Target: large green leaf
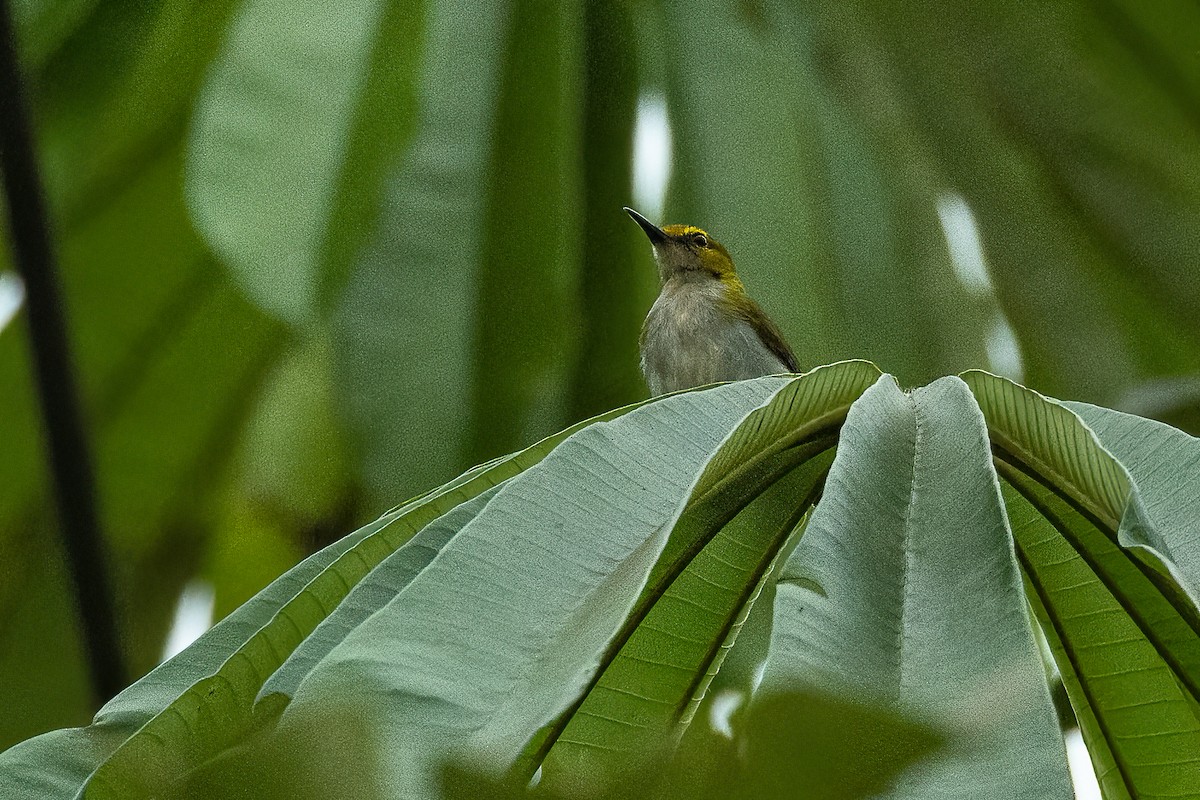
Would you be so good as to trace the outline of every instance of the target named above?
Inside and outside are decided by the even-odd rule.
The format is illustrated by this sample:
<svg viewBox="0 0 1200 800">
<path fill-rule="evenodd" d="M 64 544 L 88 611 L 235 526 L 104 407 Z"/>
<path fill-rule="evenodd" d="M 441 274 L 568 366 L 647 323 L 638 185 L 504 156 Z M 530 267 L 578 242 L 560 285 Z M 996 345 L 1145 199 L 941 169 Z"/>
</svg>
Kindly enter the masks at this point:
<svg viewBox="0 0 1200 800">
<path fill-rule="evenodd" d="M 656 749 L 674 727 L 686 727 L 759 595 L 779 553 L 786 548 L 800 520 L 809 507 L 830 460 L 821 454 L 833 445 L 833 428 L 840 424 L 847 406 L 878 372 L 861 361 L 817 371 L 785 387 L 743 421 L 708 462 L 693 491 L 693 500 L 678 522 L 635 607 L 586 694 L 536 742 L 547 784 L 603 784 L 606 774 L 611 778 L 657 756 Z M 846 387 L 828 396 L 817 379 L 837 377 Z"/>
<path fill-rule="evenodd" d="M 401 796 L 427 791 L 439 753 L 462 748 L 479 749 L 503 769 L 543 725 L 554 723 L 619 655 L 619 647 L 644 617 L 633 609 L 642 597 L 664 602 L 665 616 L 680 608 L 676 600 L 661 597 L 669 588 L 690 598 L 701 589 L 696 574 L 711 578 L 724 543 L 699 558 L 699 571 L 675 583 L 655 584 L 655 569 L 676 521 L 727 482 L 828 426 L 836 426 L 850 401 L 879 373 L 869 365 L 855 362 L 824 369 L 793 381 L 766 378 L 663 399 L 611 422 L 589 426 L 568 439 L 536 467 L 513 479 L 385 606 L 355 628 L 303 680 L 281 722 L 286 729 L 293 715 L 347 697 L 369 698 L 370 722 L 401 749 L 385 780 Z M 746 573 L 730 580 L 728 610 L 705 620 L 708 649 L 689 667 L 691 678 L 670 681 L 679 719 L 757 585 L 775 547 L 791 528 L 780 526 L 744 565 Z M 609 679 L 622 683 L 619 669 Z"/>
<path fill-rule="evenodd" d="M 26 742 L 0 756 L 0 788 L 29 788 L 45 781 L 57 787 L 56 792 L 37 796 L 72 797 L 90 773 L 124 743 L 127 752 L 112 770 L 126 769 L 136 783 L 163 779 L 164 761 L 179 764 L 177 753 L 143 749 L 163 729 L 177 736 L 168 743 L 180 750 L 188 748 L 193 765 L 218 751 L 221 743 L 236 737 L 236 733 L 212 728 L 192 729 L 188 722 L 212 713 L 211 708 L 193 702 L 196 684 L 222 686 L 224 691 L 206 700 L 213 705 L 220 703 L 247 727 L 254 700 L 267 676 L 288 657 L 299 626 L 316 626 L 355 584 L 355 574 L 362 575 L 420 525 L 537 462 L 557 444 L 587 422 L 579 424 L 521 452 L 494 460 L 389 512 L 375 522 L 329 546 L 289 571 L 171 660 L 163 664 L 103 707 L 90 728 L 55 732 Z M 65 737 L 85 748 L 89 756 L 72 765 L 56 764 L 53 758 Z M 300 652 L 301 664 L 314 647 L 321 648 L 325 634 L 321 631 Z M 295 668 L 291 663 L 276 679 L 290 686 Z M 605 420 L 628 412 L 628 406 L 598 417 Z M 129 738 L 149 723 L 142 737 L 130 745 Z M 355 600 L 339 616 L 355 613 Z M 383 528 L 394 525 L 394 529 L 376 537 Z"/>
<path fill-rule="evenodd" d="M 1200 551 L 1191 521 L 1186 518 L 1187 503 L 1165 510 L 1161 498 L 1164 493 L 1179 491 L 1178 484 L 1167 485 L 1157 472 L 1158 513 L 1152 517 L 1143 502 L 1140 489 L 1125 467 L 1101 443 L 1094 432 L 1070 409 L 1033 391 L 987 373 L 974 371 L 964 374 L 988 421 L 989 433 L 1001 459 L 1057 489 L 1151 572 L 1157 574 L 1157 586 L 1194 617 L 1200 582 Z M 1195 459 L 1196 446 L 1192 438 L 1180 433 L 1164 452 L 1173 468 L 1187 474 L 1188 464 Z M 1128 422 L 1110 434 L 1116 439 L 1123 433 L 1131 433 Z M 1149 461 L 1143 449 L 1140 467 L 1145 470 Z M 1161 438 L 1165 426 L 1158 426 L 1153 432 Z"/>
<path fill-rule="evenodd" d="M 388 181 L 378 229 L 355 264 L 333 318 L 338 387 L 362 463 L 367 489 L 378 499 L 391 498 L 556 429 L 565 422 L 566 380 L 571 365 L 574 274 L 577 177 L 571 156 L 578 134 L 573 111 L 579 21 L 575 10 L 560 5 L 549 10 L 523 0 L 508 7 L 454 2 L 436 3 L 427 19 L 417 127 L 407 150 Z M 379 381 L 382 366 L 399 365 L 415 380 Z"/>
<path fill-rule="evenodd" d="M 1197 569 L 1194 506 L 1187 488 L 1196 482 L 1197 447 L 1194 438 L 1161 424 L 1084 404 L 1064 405 L 994 376 L 973 372 L 965 376 L 987 416 L 999 467 L 1009 484 L 1009 510 L 1035 608 L 1049 640 L 1106 797 L 1166 796 L 1189 791 L 1200 777 L 1200 707 L 1195 703 L 1200 684 L 1200 617 L 1194 604 Z"/>
<path fill-rule="evenodd" d="M 481 513 L 498 489 L 498 484 L 432 521 L 361 579 L 336 607 L 290 654 L 259 690 L 257 702 L 261 703 L 272 694 L 279 693 L 290 699 L 301 682 L 318 663 L 354 629 L 395 597 L 441 550 L 463 527 Z"/>
<path fill-rule="evenodd" d="M 1023 591 L 1045 631 L 1107 792 L 1114 796 L 1158 796 L 1189 791 L 1200 779 L 1200 708 L 1195 701 L 1200 654 L 1193 609 L 1167 590 L 1176 560 L 1143 559 L 1145 544 L 1122 545 L 1118 511 L 1164 547 L 1186 541 L 1187 508 L 1170 500 L 1180 478 L 1155 464 L 1158 450 L 1187 482 L 1194 470 L 1194 440 L 1147 421 L 1097 409 L 1083 409 L 1132 466 L 1116 461 L 1072 410 L 992 375 L 972 373 L 905 394 L 867 362 L 847 362 L 794 378 L 770 377 L 670 396 L 578 425 L 515 455 L 492 460 L 401 506 L 289 574 L 186 651 L 114 700 L 89 728 L 48 734 L 0 755 L 0 788 L 70 797 L 85 779 L 84 796 L 121 798 L 201 793 L 230 768 L 249 769 L 262 733 L 282 747 L 340 708 L 387 752 L 331 740 L 331 761 L 369 758 L 362 779 L 400 797 L 433 793 L 446 758 L 458 756 L 521 787 L 539 770 L 542 794 L 602 797 L 639 784 L 677 748 L 682 759 L 655 776 L 661 790 L 730 785 L 733 776 L 697 767 L 675 787 L 671 772 L 691 758 L 725 759 L 732 748 L 768 748 L 754 731 L 765 696 L 777 691 L 852 697 L 880 720 L 909 720 L 937 732 L 945 747 L 918 768 L 894 777 L 927 743 L 862 741 L 871 768 L 852 783 L 814 782 L 816 796 L 855 797 L 895 780 L 886 797 L 973 796 L 984 785 L 1007 796 L 1065 797 L 1069 791 L 1064 753 Z M 735 743 L 723 744 L 694 716 L 730 650 L 744 662 L 728 685 L 741 689 L 766 649 L 765 688 L 735 720 Z M 739 635 L 763 600 L 774 604 L 770 640 Z M 775 792 L 784 778 L 771 771 L 751 784 Z M 1156 502 L 1143 509 L 1134 474 Z"/>
<path fill-rule="evenodd" d="M 378 641 L 370 631 L 410 581 L 437 570 L 438 552 L 449 542 L 460 548 L 460 528 L 494 500 L 495 487 L 551 453 L 556 460 L 573 447 L 587 459 L 592 449 L 585 443 L 555 448 L 576 432 L 608 443 L 612 438 L 603 420 L 619 418 L 630 409 L 621 409 L 561 433 L 515 456 L 497 459 L 401 507 L 297 567 L 181 654 L 129 689 L 102 710 L 91 728 L 53 733 L 9 751 L 0 765 L 14 790 L 44 783 L 58 787 L 51 796 L 70 795 L 95 767 L 86 796 L 143 796 L 162 790 L 250 734 L 260 722 L 269 722 L 293 692 L 305 700 L 306 678 L 316 666 L 319 674 L 357 637 Z M 736 467 L 759 482 L 779 468 L 775 457 L 795 452 L 811 436 L 824 443 L 851 401 L 878 372 L 868 364 L 856 363 L 825 369 L 790 383 L 777 378 L 713 391 L 742 398 L 744 412 L 702 392 L 689 404 L 700 410 L 694 422 L 677 406 L 692 395 L 669 398 L 637 413 L 688 424 L 701 438 L 720 435 L 703 423 L 709 414 L 742 416 L 776 387 L 786 386 L 765 409 L 750 415 L 740 436 L 731 438 L 695 489 L 702 499 L 725 487 L 742 488 Z M 747 564 L 750 571 L 725 621 L 715 629 L 714 649 L 736 629 L 742 604 L 761 582 L 761 563 L 772 559 L 769 549 Z M 87 759 L 56 765 L 48 754 L 68 739 L 86 747 Z M 714 661 L 715 653 L 703 660 L 680 699 L 684 707 Z M 725 503 L 696 503 L 703 513 L 721 513 Z M 433 522 L 409 546 L 395 548 L 427 522 Z M 681 431 L 669 426 L 659 434 L 674 442 Z M 756 455 L 769 470 L 748 468 Z M 574 472 L 566 471 L 557 480 L 574 482 Z M 503 527 L 505 515 L 489 511 Z M 636 433 L 650 422 L 633 426 Z M 709 458 L 701 448 L 694 455 Z"/>
<path fill-rule="evenodd" d="M 1175 673 L 1176 677 L 1194 697 L 1200 695 L 1200 620 L 1195 609 L 1179 596 L 1178 587 L 1170 586 L 1164 595 L 1165 581 L 1160 574 L 1147 568 L 1131 553 L 1115 541 L 1111 530 L 1100 525 L 1068 498 L 1062 489 L 1048 485 L 1003 460 L 997 460 L 997 466 L 1008 483 L 1054 527 L 1120 605 Z M 1194 473 L 1184 468 L 1157 484 L 1159 489 L 1190 479 Z M 1133 423 L 1129 429 L 1135 429 L 1141 424 L 1157 424 L 1121 415 Z M 1179 532 L 1186 536 L 1191 531 L 1180 527 Z M 1175 538 L 1173 530 L 1168 536 Z"/>
<path fill-rule="evenodd" d="M 489 514 L 463 529 L 390 603 L 348 635 L 304 680 L 282 722 L 286 727 L 293 709 L 333 702 L 340 696 L 369 697 L 372 720 L 400 749 L 387 779 L 402 797 L 427 792 L 435 753 L 467 745 L 470 740 L 515 757 L 524 741 L 570 701 L 628 611 L 664 543 L 693 479 L 724 434 L 783 383 L 777 378 L 712 389 L 716 403 L 687 394 L 665 400 L 614 421 L 586 428 L 492 498 Z M 646 458 L 654 459 L 654 471 L 645 473 Z M 448 627 L 436 623 L 447 618 L 461 621 Z"/>
<path fill-rule="evenodd" d="M 188 181 L 189 203 L 199 227 L 251 298 L 276 315 L 299 325 L 319 318 L 331 260 L 354 250 L 361 242 L 342 235 L 336 256 L 325 249 L 335 223 L 357 230 L 355 217 L 374 208 L 371 197 L 379 192 L 379 169 L 411 125 L 413 85 L 410 77 L 421 42 L 420 3 L 362 0 L 350 6 L 309 5 L 300 10 L 275 0 L 243 2 L 198 104 L 193 127 Z M 394 110 L 388 132 L 374 131 L 370 153 L 361 152 L 360 131 L 369 128 L 383 103 Z M 375 170 L 374 185 L 359 185 L 354 197 L 338 191 L 365 159 Z"/>
<path fill-rule="evenodd" d="M 1200 512 L 1200 440 L 1165 424 L 1085 403 L 1068 402 L 1064 404 L 1078 415 L 1095 435 L 1101 445 L 1119 461 L 1135 484 L 1146 515 L 1169 546 L 1177 564 L 1193 582 L 1200 581 L 1200 531 L 1195 522 Z"/>
<path fill-rule="evenodd" d="M 946 734 L 946 749 L 937 760 L 902 778 L 886 797 L 975 797 L 982 786 L 998 796 L 1064 798 L 1071 796 L 1063 745 L 1033 636 L 982 417 L 965 384 L 951 377 L 904 395 L 890 378 L 883 378 L 851 408 L 824 492 L 801 541 L 784 566 L 777 588 L 774 629 L 764 680 L 765 689 L 811 686 L 856 698 L 867 697 L 910 714 Z"/>
<path fill-rule="evenodd" d="M 194 678 L 195 682 L 164 706 L 97 769 L 87 786 L 87 797 L 151 796 L 248 735 L 259 722 L 276 714 L 287 697 L 270 696 L 260 715 L 254 701 L 268 680 L 365 576 L 429 522 L 535 464 L 588 421 L 552 436 L 521 452 L 499 458 L 397 508 L 342 542 L 331 560 L 279 606 L 268 622 L 231 650 L 223 648 L 207 655 L 209 663 L 220 657 L 219 667 Z M 285 691 L 295 685 L 319 655 L 344 635 L 345 616 L 359 622 L 365 614 L 356 612 L 360 596 L 336 621 L 318 634 L 277 679 Z M 413 545 L 417 551 L 427 546 L 424 542 L 453 534 L 454 516 L 449 530 L 438 527 Z M 626 406 L 598 419 L 617 418 L 628 411 Z M 102 724 L 106 708 L 96 720 Z M 469 507 L 473 514 L 482 504 Z M 395 575 L 391 565 L 384 572 Z"/>
</svg>

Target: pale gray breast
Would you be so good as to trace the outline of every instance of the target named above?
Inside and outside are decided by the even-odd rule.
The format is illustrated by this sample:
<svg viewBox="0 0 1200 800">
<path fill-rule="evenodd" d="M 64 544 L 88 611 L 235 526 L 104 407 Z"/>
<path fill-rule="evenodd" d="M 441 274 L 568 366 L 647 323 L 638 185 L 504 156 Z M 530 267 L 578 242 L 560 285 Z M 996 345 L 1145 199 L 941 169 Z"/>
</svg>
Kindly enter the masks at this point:
<svg viewBox="0 0 1200 800">
<path fill-rule="evenodd" d="M 764 344 L 751 326 L 722 312 L 719 304 L 725 288 L 716 281 L 665 286 L 646 319 L 642 343 L 642 369 L 652 395 L 723 381 L 737 380 L 784 372 L 788 369 Z"/>
</svg>

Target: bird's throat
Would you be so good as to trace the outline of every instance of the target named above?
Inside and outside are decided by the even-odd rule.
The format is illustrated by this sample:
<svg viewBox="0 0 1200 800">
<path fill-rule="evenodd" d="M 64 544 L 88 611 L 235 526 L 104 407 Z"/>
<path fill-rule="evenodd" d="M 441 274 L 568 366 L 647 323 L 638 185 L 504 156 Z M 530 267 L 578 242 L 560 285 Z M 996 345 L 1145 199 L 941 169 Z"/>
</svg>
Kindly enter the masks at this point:
<svg viewBox="0 0 1200 800">
<path fill-rule="evenodd" d="M 643 328 L 641 345 L 642 367 L 652 395 L 722 381 L 735 380 L 786 371 L 775 356 L 768 350 L 754 329 L 735 313 L 729 287 L 711 276 L 707 281 L 668 281 L 651 309 Z"/>
</svg>

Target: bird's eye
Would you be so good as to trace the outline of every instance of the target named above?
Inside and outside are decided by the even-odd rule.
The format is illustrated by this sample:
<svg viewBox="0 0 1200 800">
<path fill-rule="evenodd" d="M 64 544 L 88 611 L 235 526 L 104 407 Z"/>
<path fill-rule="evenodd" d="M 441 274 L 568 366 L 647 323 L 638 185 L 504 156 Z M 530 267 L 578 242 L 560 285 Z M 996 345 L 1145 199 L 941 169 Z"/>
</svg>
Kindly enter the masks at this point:
<svg viewBox="0 0 1200 800">
<path fill-rule="evenodd" d="M 704 234 L 698 233 L 692 237 L 693 244 L 700 248 L 707 248 L 709 243 L 707 238 Z"/>
</svg>

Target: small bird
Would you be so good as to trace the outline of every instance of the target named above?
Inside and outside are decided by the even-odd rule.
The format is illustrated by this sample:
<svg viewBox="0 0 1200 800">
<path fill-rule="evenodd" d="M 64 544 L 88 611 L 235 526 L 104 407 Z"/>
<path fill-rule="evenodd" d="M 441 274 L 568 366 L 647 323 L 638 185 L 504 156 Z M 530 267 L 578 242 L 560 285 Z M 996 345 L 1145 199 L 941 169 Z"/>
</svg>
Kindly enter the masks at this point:
<svg viewBox="0 0 1200 800">
<path fill-rule="evenodd" d="M 671 225 L 660 228 L 631 208 L 623 208 L 651 239 L 662 288 L 646 319 L 640 337 L 641 367 L 652 395 L 720 382 L 798 371 L 797 360 L 776 326 L 746 292 L 726 248 L 695 226 Z"/>
</svg>

